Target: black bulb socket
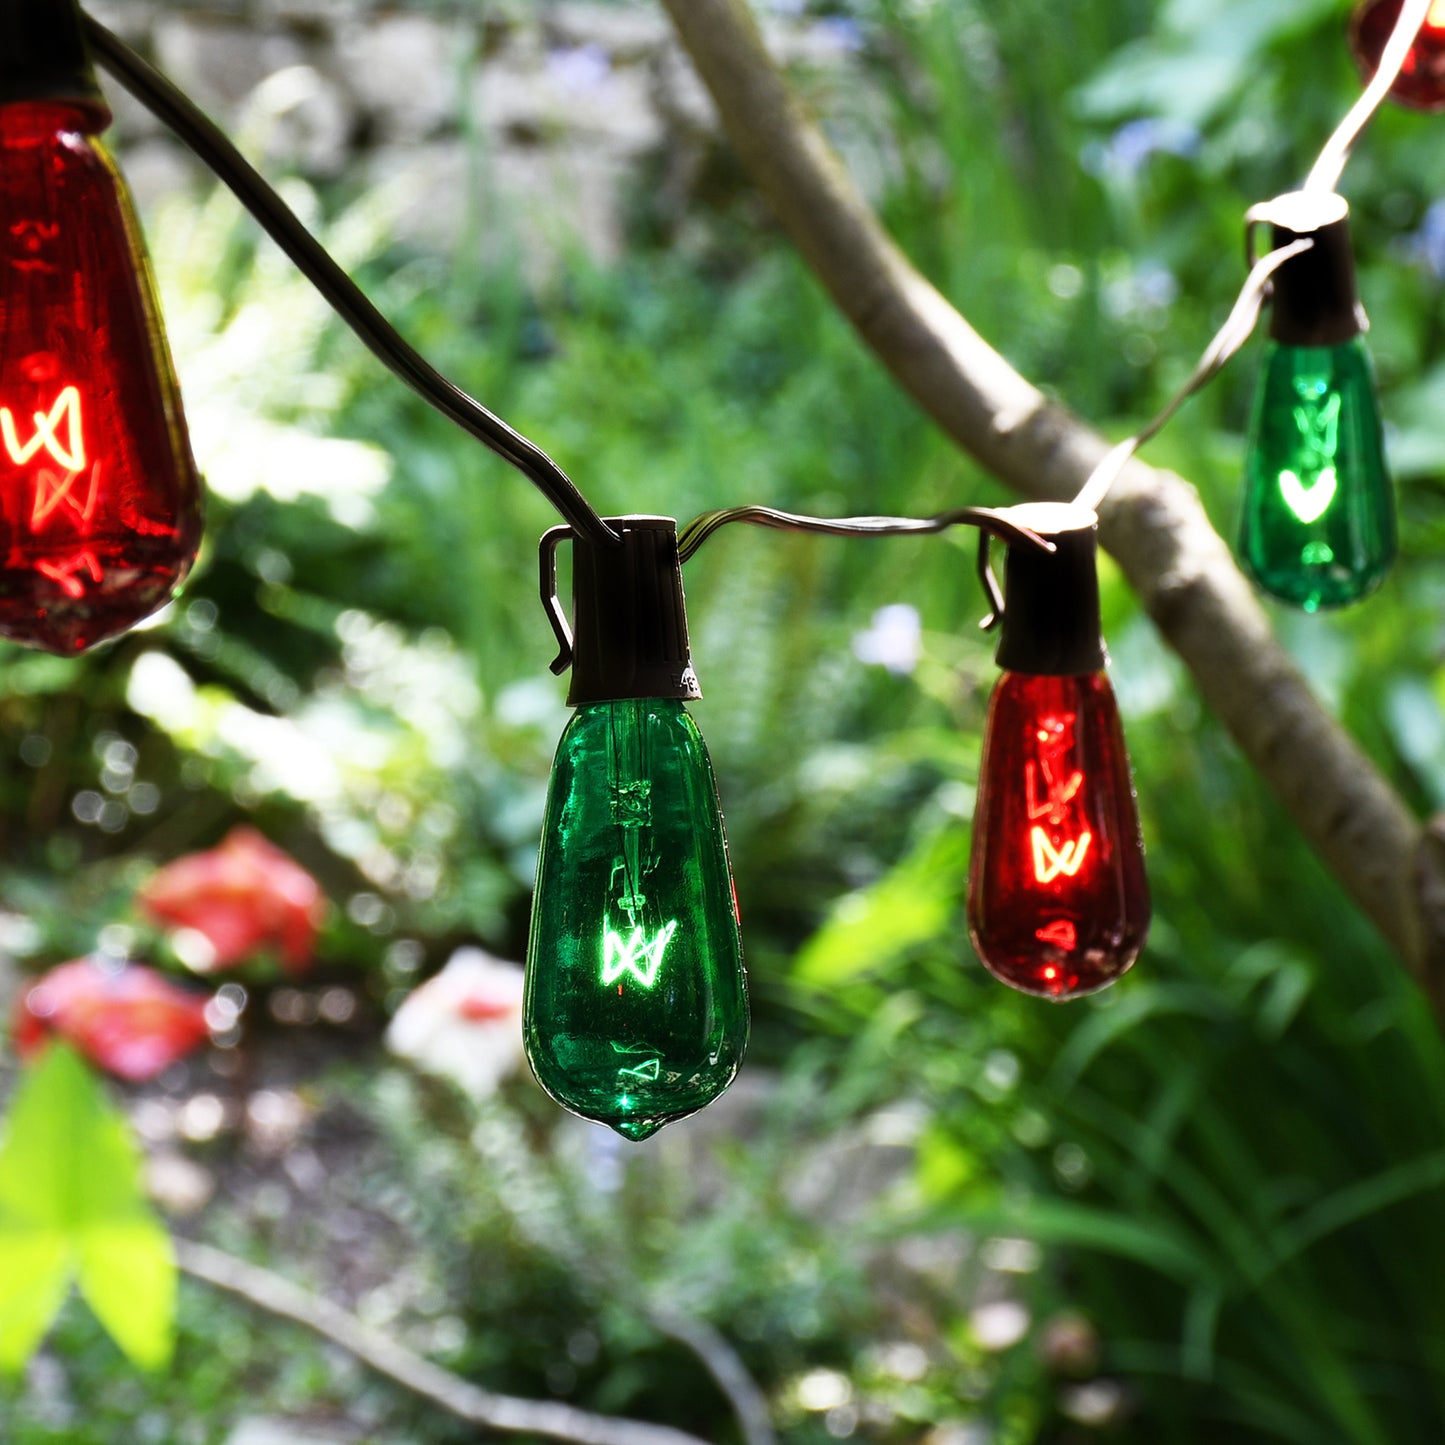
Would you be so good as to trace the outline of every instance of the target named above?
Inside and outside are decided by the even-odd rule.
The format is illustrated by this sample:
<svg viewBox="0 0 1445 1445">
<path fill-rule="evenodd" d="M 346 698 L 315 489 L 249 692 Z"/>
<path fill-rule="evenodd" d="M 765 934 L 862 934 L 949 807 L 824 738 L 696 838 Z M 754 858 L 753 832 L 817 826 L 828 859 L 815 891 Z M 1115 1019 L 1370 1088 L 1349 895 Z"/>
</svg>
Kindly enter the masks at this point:
<svg viewBox="0 0 1445 1445">
<path fill-rule="evenodd" d="M 111 114 L 100 87 L 84 36 L 82 15 L 76 0 L 0 0 L 0 105 L 29 102 L 50 102 L 77 106 L 87 112 L 94 133 L 110 124 Z"/>
<path fill-rule="evenodd" d="M 1045 676 L 1074 676 L 1096 673 L 1106 666 L 1107 656 L 1102 637 L 1097 566 L 1097 517 L 1089 508 L 1065 503 L 1031 503 L 1005 509 L 1007 517 L 1054 545 L 1050 552 L 1020 541 L 1008 546 L 1005 567 L 1002 629 L 995 660 L 1006 671 Z"/>
<path fill-rule="evenodd" d="M 696 700 L 702 695 L 692 666 L 675 519 L 658 516 L 625 516 L 605 519 L 621 537 L 621 545 L 603 545 L 574 535 L 572 673 L 568 705 L 641 698 Z"/>
<path fill-rule="evenodd" d="M 1284 261 L 1271 278 L 1272 302 L 1270 337 L 1283 345 L 1298 347 L 1330 347 L 1350 341 L 1368 329 L 1368 319 L 1359 299 L 1353 248 L 1350 236 L 1348 202 L 1335 192 L 1302 191 L 1284 194 L 1249 211 L 1249 225 L 1270 224 L 1273 250 L 1305 238 L 1313 242 L 1309 249 Z"/>
</svg>

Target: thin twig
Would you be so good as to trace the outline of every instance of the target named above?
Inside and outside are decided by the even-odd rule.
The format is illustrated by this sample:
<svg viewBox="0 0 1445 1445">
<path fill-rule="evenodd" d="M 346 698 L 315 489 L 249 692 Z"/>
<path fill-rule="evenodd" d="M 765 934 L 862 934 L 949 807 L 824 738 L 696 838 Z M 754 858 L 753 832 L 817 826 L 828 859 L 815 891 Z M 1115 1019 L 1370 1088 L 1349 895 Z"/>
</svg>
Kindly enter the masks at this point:
<svg viewBox="0 0 1445 1445">
<path fill-rule="evenodd" d="M 184 1273 L 233 1295 L 274 1316 L 300 1324 L 356 1357 L 370 1368 L 467 1423 L 502 1432 L 536 1435 L 577 1445 L 708 1445 L 701 1438 L 673 1428 L 628 1419 L 600 1416 L 562 1403 L 531 1400 L 485 1391 L 368 1326 L 344 1308 L 311 1293 L 272 1272 L 204 1244 L 177 1238 L 174 1242 L 178 1265 Z"/>
<path fill-rule="evenodd" d="M 736 1351 L 725 1337 L 707 1321 L 655 1306 L 647 1311 L 649 1320 L 662 1334 L 689 1349 L 699 1360 L 732 1406 L 747 1445 L 775 1445 L 776 1435 L 772 1426 L 768 1401 Z"/>
</svg>

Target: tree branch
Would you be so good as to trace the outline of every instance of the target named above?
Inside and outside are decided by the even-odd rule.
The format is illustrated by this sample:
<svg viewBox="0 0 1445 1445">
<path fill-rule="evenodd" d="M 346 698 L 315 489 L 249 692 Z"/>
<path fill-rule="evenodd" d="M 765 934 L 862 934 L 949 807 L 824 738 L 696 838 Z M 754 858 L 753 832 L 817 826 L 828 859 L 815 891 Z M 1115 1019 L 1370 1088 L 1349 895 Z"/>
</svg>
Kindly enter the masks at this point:
<svg viewBox="0 0 1445 1445">
<path fill-rule="evenodd" d="M 1266 615 L 1206 516 L 1194 488 L 1173 474 L 1132 461 L 1101 510 L 1101 540 L 1120 565 L 1163 635 L 1188 667 L 1200 692 L 1319 855 L 1402 958 L 1445 1022 L 1445 847 L 1428 845 L 1426 833 L 1352 738 L 1326 713 L 1273 633 Z M 1030 498 L 1068 498 L 1078 491 L 1109 447 L 1098 435 L 1020 376 L 913 266 L 882 226 L 773 64 L 745 0 L 661 0 L 714 101 L 739 157 L 806 260 L 865 342 L 906 390 L 958 445 L 1005 482 Z"/>
<path fill-rule="evenodd" d="M 173 1243 L 181 1271 L 244 1300 L 265 1312 L 304 1326 L 352 1354 L 373 1369 L 467 1423 L 492 1430 L 540 1436 L 574 1445 L 708 1445 L 700 1438 L 672 1428 L 626 1419 L 599 1416 L 562 1403 L 529 1400 L 485 1391 L 370 1328 L 346 1310 L 299 1287 L 276 1274 L 203 1244 L 178 1238 Z"/>
</svg>

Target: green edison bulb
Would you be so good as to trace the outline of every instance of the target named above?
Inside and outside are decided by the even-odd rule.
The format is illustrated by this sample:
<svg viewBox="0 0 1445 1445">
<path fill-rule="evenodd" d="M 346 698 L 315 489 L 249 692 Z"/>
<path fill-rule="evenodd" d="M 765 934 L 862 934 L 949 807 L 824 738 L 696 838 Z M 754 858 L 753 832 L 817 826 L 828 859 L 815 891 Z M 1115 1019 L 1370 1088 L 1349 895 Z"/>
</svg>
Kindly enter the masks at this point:
<svg viewBox="0 0 1445 1445">
<path fill-rule="evenodd" d="M 1266 592 L 1309 611 L 1352 603 L 1372 591 L 1386 574 L 1397 548 L 1393 494 L 1384 460 L 1380 425 L 1369 356 L 1359 337 L 1334 346 L 1293 346 L 1270 341 L 1251 430 L 1240 532 L 1240 553 L 1247 570 Z"/>
<path fill-rule="evenodd" d="M 544 1089 L 563 1106 L 637 1141 L 708 1104 L 729 1086 L 744 1056 L 750 1027 L 735 894 L 711 765 L 700 733 L 680 701 L 641 699 L 589 703 L 579 708 L 562 736 L 552 773 L 534 901 L 525 983 L 524 1037 L 531 1068 Z"/>
</svg>

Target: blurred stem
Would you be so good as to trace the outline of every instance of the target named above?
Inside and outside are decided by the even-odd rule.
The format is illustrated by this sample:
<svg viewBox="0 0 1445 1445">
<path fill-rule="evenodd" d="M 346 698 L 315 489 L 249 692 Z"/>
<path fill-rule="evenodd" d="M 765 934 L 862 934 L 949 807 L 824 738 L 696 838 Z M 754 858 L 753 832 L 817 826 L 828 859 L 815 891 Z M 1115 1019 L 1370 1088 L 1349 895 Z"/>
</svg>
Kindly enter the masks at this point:
<svg viewBox="0 0 1445 1445">
<path fill-rule="evenodd" d="M 1425 989 L 1440 1021 L 1445 1022 L 1445 822 L 1423 828 L 1361 749 L 1316 699 L 1206 515 L 1193 487 L 1177 476 L 1134 461 L 1123 470 L 1100 514 L 1101 536 L 1160 630 L 1188 668 L 1200 692 L 1314 848 Z M 876 356 L 953 441 L 999 478 L 1029 498 L 1064 500 L 1078 493 L 1109 445 L 1066 409 L 1049 401 L 985 342 L 893 242 L 772 61 L 746 0 L 661 0 L 717 107 L 741 160 L 818 278 Z"/>
<path fill-rule="evenodd" d="M 776 1436 L 772 1426 L 767 1399 L 728 1340 L 706 1321 L 663 1308 L 653 1307 L 647 1311 L 648 1319 L 659 1332 L 687 1348 L 696 1355 L 732 1407 L 747 1445 L 775 1445 Z"/>
<path fill-rule="evenodd" d="M 48 762 L 37 771 L 27 806 L 26 833 L 31 839 L 48 839 L 58 830 L 63 817 L 70 776 L 70 755 L 79 723 L 80 702 L 72 690 L 54 697 L 46 706 L 43 733 L 51 745 Z"/>
<path fill-rule="evenodd" d="M 300 1324 L 352 1354 L 371 1368 L 465 1422 L 496 1431 L 534 1435 L 578 1445 L 707 1445 L 700 1438 L 665 1426 L 593 1414 L 562 1403 L 530 1400 L 485 1391 L 366 1325 L 348 1311 L 306 1291 L 278 1275 L 209 1246 L 182 1239 L 173 1240 L 178 1264 L 184 1273 L 238 1297 L 269 1314 Z"/>
<path fill-rule="evenodd" d="M 494 1104 L 483 1111 L 487 1128 L 474 1130 L 473 1142 L 500 1135 L 505 1150 L 483 1155 L 499 1176 L 507 1169 L 513 1186 L 498 1195 L 524 1240 L 539 1252 L 553 1259 L 600 1297 L 630 1309 L 664 1337 L 683 1347 L 697 1358 L 733 1410 L 745 1445 L 776 1445 L 767 1398 L 730 1342 L 710 1322 L 650 1297 L 643 1283 L 645 1271 L 619 1244 L 610 1215 L 605 1230 L 591 1228 L 589 1214 L 551 1158 L 531 1150 L 517 1121 Z M 543 1198 L 556 1198 L 566 1214 L 565 1225 L 536 1203 Z"/>
</svg>

